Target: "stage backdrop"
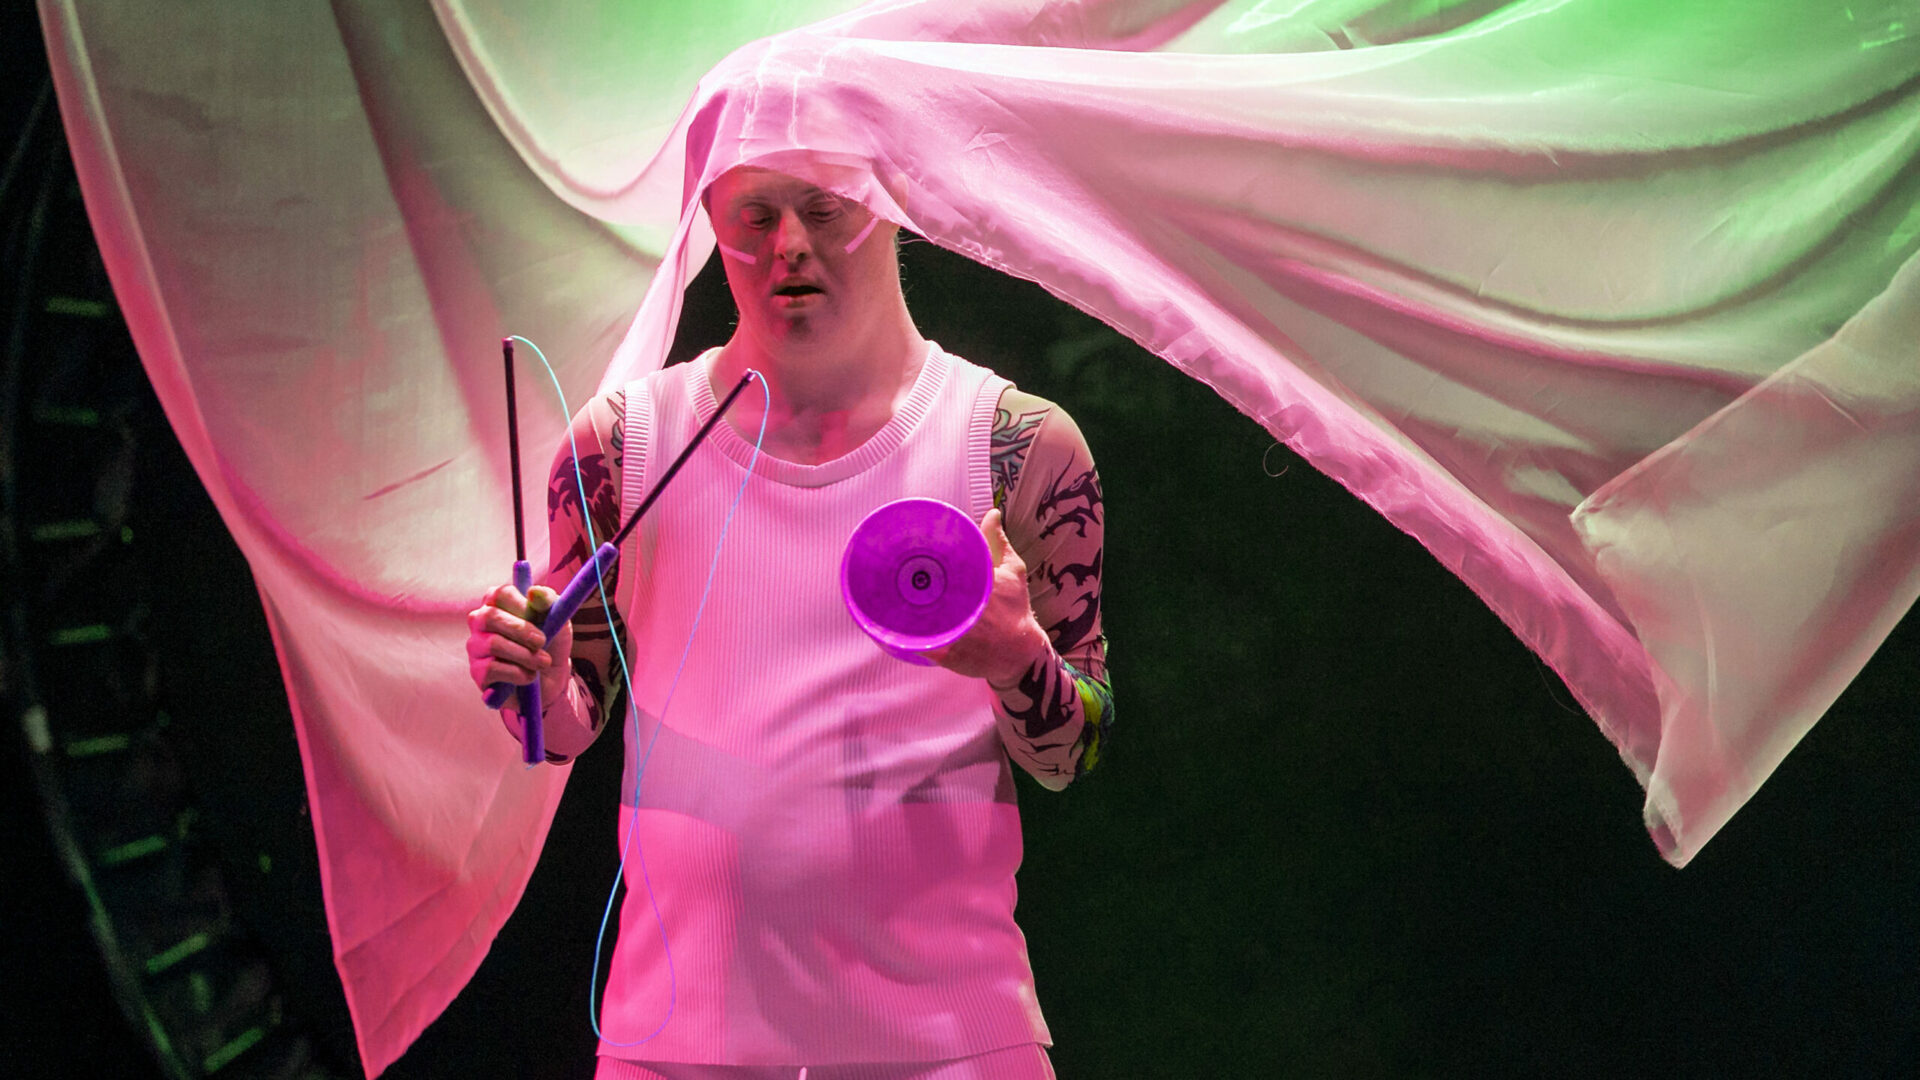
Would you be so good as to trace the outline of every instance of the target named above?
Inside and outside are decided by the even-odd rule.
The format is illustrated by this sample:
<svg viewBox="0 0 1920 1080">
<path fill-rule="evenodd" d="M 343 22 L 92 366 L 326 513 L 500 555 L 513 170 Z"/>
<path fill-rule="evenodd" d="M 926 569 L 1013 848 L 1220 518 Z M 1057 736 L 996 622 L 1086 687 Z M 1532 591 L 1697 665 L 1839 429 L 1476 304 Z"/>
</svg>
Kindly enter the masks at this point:
<svg viewBox="0 0 1920 1080">
<path fill-rule="evenodd" d="M 512 560 L 497 339 L 515 331 L 545 345 L 573 404 L 660 363 L 686 281 L 713 243 L 691 195 L 725 167 L 755 161 L 817 178 L 939 244 L 1043 285 L 1201 380 L 1424 544 L 1559 673 L 1646 788 L 1645 821 L 1663 856 L 1684 865 L 1802 738 L 1920 592 L 1920 14 L 1914 1 L 1645 4 L 1608 0 L 1176 0 L 796 2 L 553 5 L 525 0 L 349 0 L 171 6 L 163 18 L 137 0 L 40 0 L 63 116 L 112 281 L 162 402 L 259 581 L 299 728 L 335 952 L 369 1073 L 386 1067 L 464 985 L 524 888 L 567 770 L 523 770 L 465 678 L 463 614 Z M 522 436 L 538 463 L 563 429 L 560 407 L 526 380 Z M 545 520 L 537 483 L 525 513 Z"/>
</svg>

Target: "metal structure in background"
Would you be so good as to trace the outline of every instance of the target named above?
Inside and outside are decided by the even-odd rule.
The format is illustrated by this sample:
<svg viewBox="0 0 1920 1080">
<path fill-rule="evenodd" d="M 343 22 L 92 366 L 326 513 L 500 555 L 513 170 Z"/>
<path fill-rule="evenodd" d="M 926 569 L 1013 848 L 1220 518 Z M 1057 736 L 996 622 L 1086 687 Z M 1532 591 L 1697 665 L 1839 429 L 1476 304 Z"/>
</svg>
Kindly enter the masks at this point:
<svg viewBox="0 0 1920 1080">
<path fill-rule="evenodd" d="M 0 380 L 0 587 L 5 621 L 0 633 L 0 704 L 25 742 L 47 825 L 65 867 L 86 898 L 90 925 L 120 1005 L 170 1077 L 323 1078 L 312 1041 L 287 1015 L 277 977 L 258 939 L 235 918 L 217 852 L 208 840 L 168 728 L 167 671 L 149 631 L 151 572 L 143 568 L 136 488 L 143 451 L 171 438 L 115 305 L 92 235 L 49 90 L 43 90 L 0 175 L 0 277 L 10 285 Z"/>
</svg>

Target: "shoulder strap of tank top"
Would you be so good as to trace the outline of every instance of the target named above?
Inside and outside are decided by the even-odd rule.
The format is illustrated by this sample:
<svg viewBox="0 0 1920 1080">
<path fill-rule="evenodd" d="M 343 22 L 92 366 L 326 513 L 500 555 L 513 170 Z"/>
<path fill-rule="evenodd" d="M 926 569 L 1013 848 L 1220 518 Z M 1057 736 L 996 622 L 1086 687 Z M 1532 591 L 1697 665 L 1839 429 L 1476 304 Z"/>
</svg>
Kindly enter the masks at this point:
<svg viewBox="0 0 1920 1080">
<path fill-rule="evenodd" d="M 977 522 L 993 505 L 993 485 L 991 469 L 991 439 L 996 413 L 1001 395 L 1013 383 L 986 369 L 954 356 L 956 370 L 982 373 L 972 401 L 966 438 L 968 506 L 965 511 Z"/>
<path fill-rule="evenodd" d="M 654 396 L 656 379 L 645 377 L 628 382 L 625 392 L 625 416 L 619 519 L 624 525 L 645 495 L 648 476 L 651 472 L 657 422 Z M 640 543 L 640 529 L 625 540 L 620 554 L 622 565 L 638 569 L 641 564 L 634 556 Z M 630 571 L 621 575 L 623 594 L 635 587 L 639 577 L 637 573 Z M 623 611 L 631 611 L 630 597 L 623 595 L 615 598 L 616 605 Z"/>
</svg>

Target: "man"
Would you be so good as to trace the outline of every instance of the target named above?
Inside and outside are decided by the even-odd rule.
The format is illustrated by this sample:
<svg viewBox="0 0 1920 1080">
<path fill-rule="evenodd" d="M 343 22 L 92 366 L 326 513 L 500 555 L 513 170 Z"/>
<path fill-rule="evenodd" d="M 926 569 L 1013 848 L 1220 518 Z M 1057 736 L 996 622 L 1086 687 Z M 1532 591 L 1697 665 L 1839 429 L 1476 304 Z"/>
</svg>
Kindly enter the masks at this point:
<svg viewBox="0 0 1920 1080">
<path fill-rule="evenodd" d="M 1100 626 L 1102 498 L 1086 443 L 1063 411 L 938 348 L 918 334 L 902 298 L 892 224 L 816 185 L 779 172 L 741 166 L 704 192 L 740 321 L 726 346 L 593 400 L 572 424 L 587 508 L 576 493 L 575 452 L 563 445 L 549 491 L 553 585 L 568 581 L 603 540 L 744 371 L 761 373 L 767 397 L 751 387 L 636 531 L 605 590 L 614 608 L 592 605 L 548 642 L 527 618 L 527 598 L 502 585 L 470 617 L 469 658 L 476 683 L 541 681 L 548 756 L 563 761 L 585 749 L 610 718 L 630 716 L 614 660 L 615 639 L 628 641 L 633 694 L 622 830 L 635 852 L 602 1019 L 600 1077 L 687 1080 L 805 1076 L 815 1080 L 1024 1080 L 1052 1075 L 1023 939 L 1011 916 L 1021 837 L 1007 757 L 1056 790 L 1095 762 L 1112 713 Z M 878 505 L 908 495 L 939 497 L 978 516 L 997 565 L 988 609 L 970 633 L 917 667 L 886 656 L 855 628 L 838 598 L 837 560 L 853 525 Z M 749 464 L 754 472 L 723 547 L 721 525 Z"/>
</svg>

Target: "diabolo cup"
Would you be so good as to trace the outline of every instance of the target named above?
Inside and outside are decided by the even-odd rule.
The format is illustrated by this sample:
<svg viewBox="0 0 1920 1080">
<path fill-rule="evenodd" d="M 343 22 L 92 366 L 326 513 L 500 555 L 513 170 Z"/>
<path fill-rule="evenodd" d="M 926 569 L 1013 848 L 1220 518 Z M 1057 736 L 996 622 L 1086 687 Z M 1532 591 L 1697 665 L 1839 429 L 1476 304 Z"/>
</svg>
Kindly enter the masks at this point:
<svg viewBox="0 0 1920 1080">
<path fill-rule="evenodd" d="M 938 499 L 916 498 L 897 499 L 874 510 L 857 526 L 844 549 L 840 574 L 843 599 L 854 622 L 888 654 L 915 664 L 931 664 L 918 653 L 946 646 L 962 637 L 983 614 L 992 589 L 993 567 L 989 546 L 979 527 L 962 511 Z"/>
</svg>

